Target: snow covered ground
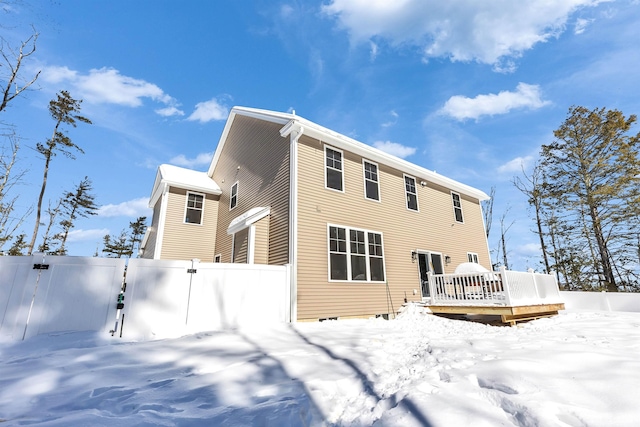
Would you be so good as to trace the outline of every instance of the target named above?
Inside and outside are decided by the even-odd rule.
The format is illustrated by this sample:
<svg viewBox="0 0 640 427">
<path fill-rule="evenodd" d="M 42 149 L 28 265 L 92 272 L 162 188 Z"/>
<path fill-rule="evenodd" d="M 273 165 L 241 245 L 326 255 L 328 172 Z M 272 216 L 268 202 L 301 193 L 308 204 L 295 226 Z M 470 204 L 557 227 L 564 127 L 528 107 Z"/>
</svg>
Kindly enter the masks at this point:
<svg viewBox="0 0 640 427">
<path fill-rule="evenodd" d="M 204 333 L 173 339 L 136 343 L 89 333 L 72 333 L 35 337 L 25 342 L 0 342 L 0 425 L 85 426 L 175 425 L 196 426 L 640 426 L 640 313 L 580 312 L 530 322 L 513 328 L 439 318 L 412 307 L 392 322 L 379 319 L 292 324 L 269 328 Z"/>
</svg>

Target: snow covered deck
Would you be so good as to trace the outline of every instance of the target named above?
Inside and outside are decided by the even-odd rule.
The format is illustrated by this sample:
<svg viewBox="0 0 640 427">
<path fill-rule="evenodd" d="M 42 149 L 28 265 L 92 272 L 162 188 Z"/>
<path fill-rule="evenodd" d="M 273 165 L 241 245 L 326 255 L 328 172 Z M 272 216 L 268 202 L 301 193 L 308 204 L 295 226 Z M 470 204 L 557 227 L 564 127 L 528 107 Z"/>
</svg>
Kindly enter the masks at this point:
<svg viewBox="0 0 640 427">
<path fill-rule="evenodd" d="M 499 272 L 480 272 L 456 274 L 429 275 L 429 297 L 425 302 L 433 313 L 466 314 L 492 314 L 502 316 L 502 321 L 513 324 L 515 321 L 557 314 L 564 307 L 555 275 L 530 272 L 517 272 L 507 270 L 503 267 Z"/>
</svg>

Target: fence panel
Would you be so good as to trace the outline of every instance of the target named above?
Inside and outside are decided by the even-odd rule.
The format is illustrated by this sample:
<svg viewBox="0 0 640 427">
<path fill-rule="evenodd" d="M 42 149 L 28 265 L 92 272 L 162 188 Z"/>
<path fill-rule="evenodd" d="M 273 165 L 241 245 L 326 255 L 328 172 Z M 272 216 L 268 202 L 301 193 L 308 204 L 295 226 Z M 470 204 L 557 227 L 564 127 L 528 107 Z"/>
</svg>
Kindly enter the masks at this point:
<svg viewBox="0 0 640 427">
<path fill-rule="evenodd" d="M 0 327 L 0 336 L 16 339 L 21 339 L 47 333 L 65 331 L 108 331 L 112 318 L 115 314 L 115 304 L 117 295 L 120 290 L 125 263 L 124 259 L 77 257 L 45 256 L 39 254 L 27 257 L 0 257 L 0 305 L 2 320 Z M 37 265 L 45 265 L 45 269 L 33 268 Z"/>
<path fill-rule="evenodd" d="M 124 338 L 145 340 L 179 336 L 184 334 L 264 323 L 288 321 L 289 300 L 288 295 L 288 267 L 251 264 L 193 263 L 189 261 L 176 261 L 132 259 L 127 270 L 123 331 Z"/>
</svg>

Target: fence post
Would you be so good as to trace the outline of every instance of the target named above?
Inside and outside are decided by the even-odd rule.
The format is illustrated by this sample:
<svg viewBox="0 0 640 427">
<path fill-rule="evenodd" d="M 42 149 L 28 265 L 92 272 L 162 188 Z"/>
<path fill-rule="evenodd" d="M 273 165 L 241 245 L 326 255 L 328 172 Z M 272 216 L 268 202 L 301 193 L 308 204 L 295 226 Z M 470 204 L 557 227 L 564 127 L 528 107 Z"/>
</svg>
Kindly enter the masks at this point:
<svg viewBox="0 0 640 427">
<path fill-rule="evenodd" d="M 505 295 L 505 302 L 507 306 L 511 306 L 512 304 L 512 300 L 510 288 L 507 277 L 506 270 L 507 272 L 506 267 L 502 266 L 500 268 L 500 274 L 503 288 Z"/>
<path fill-rule="evenodd" d="M 532 276 L 533 280 L 534 290 L 535 290 L 536 300 L 539 302 L 541 299 L 539 290 L 538 285 L 537 277 L 534 269 L 531 268 L 528 270 Z"/>
</svg>

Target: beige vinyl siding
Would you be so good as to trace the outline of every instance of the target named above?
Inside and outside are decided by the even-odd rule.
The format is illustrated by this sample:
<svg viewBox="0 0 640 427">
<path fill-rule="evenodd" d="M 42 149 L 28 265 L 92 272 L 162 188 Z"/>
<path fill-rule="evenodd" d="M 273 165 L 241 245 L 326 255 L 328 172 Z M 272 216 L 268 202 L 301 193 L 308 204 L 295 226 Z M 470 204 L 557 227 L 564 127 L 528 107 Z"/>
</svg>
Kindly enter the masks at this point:
<svg viewBox="0 0 640 427">
<path fill-rule="evenodd" d="M 279 133 L 282 125 L 263 121 L 248 117 L 236 115 L 229 132 L 224 146 L 213 174 L 213 178 L 223 191 L 220 201 L 218 229 L 216 245 L 217 250 L 222 256 L 222 262 L 231 262 L 231 236 L 226 233 L 231 221 L 251 209 L 257 207 L 270 207 L 268 257 L 268 264 L 287 264 L 289 260 L 289 138 L 282 138 Z M 235 182 L 239 182 L 238 195 L 238 204 L 233 210 L 229 210 L 230 189 Z"/>
<path fill-rule="evenodd" d="M 461 262 L 466 262 L 466 254 L 470 251 L 478 253 L 480 263 L 489 269 L 490 265 L 479 202 L 461 195 L 465 224 L 455 223 L 450 190 L 427 183 L 426 187 L 420 186 L 421 177 L 415 176 L 419 212 L 406 209 L 403 172 L 379 163 L 380 202 L 365 199 L 361 157 L 344 150 L 343 164 L 345 193 L 324 189 L 324 143 L 304 136 L 299 142 L 298 217 L 298 320 L 330 317 L 371 315 L 391 312 L 391 303 L 387 303 L 387 289 L 385 283 L 333 282 L 328 281 L 328 247 L 327 224 L 364 229 L 382 234 L 386 277 L 392 299 L 393 309 L 398 310 L 406 295 L 409 300 L 421 299 L 418 263 L 411 260 L 411 251 L 417 249 L 439 252 L 451 256 L 452 262 L 444 268 L 449 273 Z"/>
<path fill-rule="evenodd" d="M 161 198 L 159 198 L 155 205 L 153 210 L 153 214 L 151 224 L 149 227 L 149 236 L 146 243 L 143 253 L 142 258 L 150 259 L 154 258 L 156 242 L 157 240 L 159 219 L 161 207 Z"/>
<path fill-rule="evenodd" d="M 240 263 L 244 264 L 248 263 L 248 233 L 249 229 L 246 228 L 234 234 L 233 239 L 234 239 L 233 246 L 233 263 Z"/>
<path fill-rule="evenodd" d="M 255 228 L 255 235 L 254 264 L 268 264 L 269 234 L 269 225 L 270 217 L 268 216 L 263 218 L 254 224 Z"/>
<path fill-rule="evenodd" d="M 202 224 L 191 224 L 185 223 L 186 201 L 187 190 L 171 187 L 167 195 L 167 208 L 161 254 L 160 259 L 191 259 L 196 258 L 206 262 L 212 262 L 215 254 L 215 246 L 217 225 L 219 196 L 205 194 Z"/>
</svg>

